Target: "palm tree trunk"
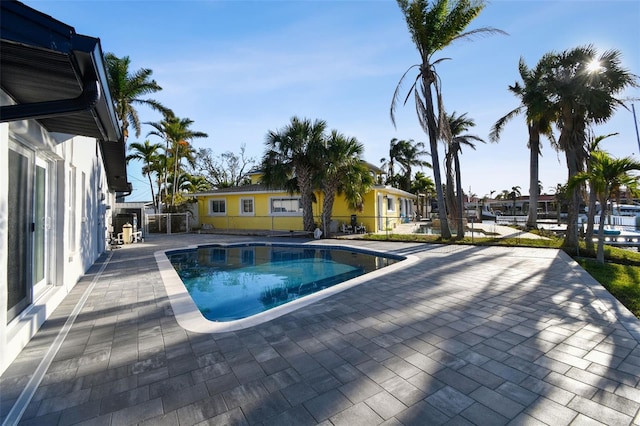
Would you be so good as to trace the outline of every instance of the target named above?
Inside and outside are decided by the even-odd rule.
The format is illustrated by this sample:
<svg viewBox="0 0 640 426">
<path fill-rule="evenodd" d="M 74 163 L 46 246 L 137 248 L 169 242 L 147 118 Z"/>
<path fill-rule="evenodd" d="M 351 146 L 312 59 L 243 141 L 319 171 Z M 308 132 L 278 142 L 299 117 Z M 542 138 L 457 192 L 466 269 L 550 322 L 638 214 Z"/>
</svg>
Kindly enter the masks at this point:
<svg viewBox="0 0 640 426">
<path fill-rule="evenodd" d="M 152 201 L 154 205 L 154 213 L 157 213 L 156 206 L 155 196 L 154 192 L 153 185 L 150 172 L 147 173 L 147 174 L 149 181 L 151 192 L 152 197 Z M 147 167 L 149 167 L 148 165 Z"/>
<path fill-rule="evenodd" d="M 323 192 L 324 196 L 322 210 L 322 229 L 326 238 L 330 237 L 330 224 L 335 196 L 336 190 L 333 188 L 324 188 Z"/>
<path fill-rule="evenodd" d="M 539 176 L 540 134 L 533 126 L 529 126 L 530 165 L 529 204 L 529 208 L 526 227 L 529 229 L 537 228 L 537 210 L 539 194 Z"/>
<path fill-rule="evenodd" d="M 445 190 L 445 197 L 447 216 L 450 221 L 455 224 L 459 216 L 456 200 L 455 193 L 454 173 L 453 166 L 453 148 L 449 146 L 449 150 L 445 152 L 445 177 L 446 181 Z"/>
<path fill-rule="evenodd" d="M 299 165 L 296 167 L 297 179 L 300 192 L 302 205 L 303 205 L 303 227 L 304 231 L 311 232 L 315 231 L 315 225 L 313 217 L 313 192 L 311 178 L 311 170 L 304 166 Z"/>
<path fill-rule="evenodd" d="M 579 122 L 574 122 L 571 112 L 565 112 L 565 126 L 561 133 L 559 142 L 560 146 L 565 152 L 568 171 L 568 181 L 580 172 L 584 170 L 584 163 L 586 159 L 586 155 L 584 139 L 584 130 Z M 582 186 L 577 184 L 568 196 L 567 232 L 562 246 L 569 248 L 577 248 L 578 244 L 578 220 Z"/>
<path fill-rule="evenodd" d="M 606 216 L 606 198 L 603 204 L 601 200 L 601 210 L 599 227 L 598 238 L 597 252 L 596 259 L 599 264 L 604 264 L 604 227 Z"/>
<path fill-rule="evenodd" d="M 435 118 L 433 98 L 431 91 L 431 83 L 430 78 L 431 72 L 424 70 L 422 74 L 423 84 L 423 93 L 425 101 L 426 115 L 426 119 L 432 162 L 434 181 L 436 188 L 438 208 L 438 214 L 441 225 L 441 237 L 444 239 L 451 239 L 451 234 L 447 218 L 445 202 L 440 171 L 440 164 L 438 150 L 438 145 L 437 124 Z"/>
<path fill-rule="evenodd" d="M 174 169 L 173 186 L 172 191 L 171 202 L 172 208 L 175 204 L 175 196 L 177 189 L 178 180 L 179 160 L 178 156 L 179 154 L 179 149 L 180 143 L 176 141 L 176 147 L 174 155 Z"/>
<path fill-rule="evenodd" d="M 457 239 L 463 239 L 465 235 L 464 216 L 464 211 L 463 193 L 461 180 L 460 165 L 459 157 L 456 152 L 454 155 L 455 166 L 456 188 L 457 202 L 459 214 L 457 225 Z"/>
<path fill-rule="evenodd" d="M 597 194 L 594 188 L 591 187 L 589 195 L 589 202 L 587 216 L 587 226 L 585 236 L 585 241 L 587 250 L 593 250 L 593 235 L 594 227 L 595 209 L 597 198 Z"/>
</svg>

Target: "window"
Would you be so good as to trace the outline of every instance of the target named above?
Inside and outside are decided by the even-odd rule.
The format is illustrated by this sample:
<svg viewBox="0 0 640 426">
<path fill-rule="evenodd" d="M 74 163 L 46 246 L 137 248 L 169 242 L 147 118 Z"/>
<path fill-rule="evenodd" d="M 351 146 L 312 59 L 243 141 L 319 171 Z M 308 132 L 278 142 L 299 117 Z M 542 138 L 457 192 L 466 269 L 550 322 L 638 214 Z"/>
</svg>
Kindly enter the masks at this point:
<svg viewBox="0 0 640 426">
<path fill-rule="evenodd" d="M 395 199 L 392 197 L 387 197 L 387 211 L 395 211 Z"/>
<path fill-rule="evenodd" d="M 255 265 L 255 253 L 254 248 L 249 248 L 251 249 L 242 249 L 241 254 L 241 259 L 242 265 Z"/>
<path fill-rule="evenodd" d="M 212 215 L 225 215 L 226 213 L 226 200 L 224 199 L 212 199 L 214 200 L 210 200 L 210 205 L 209 214 Z"/>
<path fill-rule="evenodd" d="M 212 248 L 209 252 L 209 260 L 210 264 L 221 265 L 226 265 L 227 261 L 227 250 L 225 249 Z"/>
<path fill-rule="evenodd" d="M 240 215 L 254 215 L 254 202 L 253 198 L 244 198 L 240 199 Z"/>
<path fill-rule="evenodd" d="M 270 209 L 271 214 L 278 215 L 302 215 L 302 210 L 301 201 L 299 197 L 293 197 L 289 198 L 271 198 Z"/>
</svg>

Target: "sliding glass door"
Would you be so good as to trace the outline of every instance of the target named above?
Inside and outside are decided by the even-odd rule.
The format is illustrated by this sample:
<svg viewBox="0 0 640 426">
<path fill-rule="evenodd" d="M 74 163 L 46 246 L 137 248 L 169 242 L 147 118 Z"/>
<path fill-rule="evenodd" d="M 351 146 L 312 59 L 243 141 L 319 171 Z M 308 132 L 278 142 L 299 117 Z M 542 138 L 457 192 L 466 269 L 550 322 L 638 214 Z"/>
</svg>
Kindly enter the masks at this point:
<svg viewBox="0 0 640 426">
<path fill-rule="evenodd" d="M 11 321 L 33 302 L 34 294 L 43 289 L 48 280 L 48 239 L 51 219 L 49 215 L 49 191 L 48 164 L 46 160 L 37 158 L 34 152 L 11 140 L 9 147 L 8 200 L 8 224 L 7 313 L 7 322 Z"/>
<path fill-rule="evenodd" d="M 26 307 L 32 302 L 31 268 L 30 257 L 32 226 L 32 188 L 30 178 L 33 174 L 33 153 L 18 146 L 11 144 L 9 151 L 8 210 L 8 252 L 7 287 L 8 291 L 7 302 L 7 321 L 11 321 Z"/>
</svg>

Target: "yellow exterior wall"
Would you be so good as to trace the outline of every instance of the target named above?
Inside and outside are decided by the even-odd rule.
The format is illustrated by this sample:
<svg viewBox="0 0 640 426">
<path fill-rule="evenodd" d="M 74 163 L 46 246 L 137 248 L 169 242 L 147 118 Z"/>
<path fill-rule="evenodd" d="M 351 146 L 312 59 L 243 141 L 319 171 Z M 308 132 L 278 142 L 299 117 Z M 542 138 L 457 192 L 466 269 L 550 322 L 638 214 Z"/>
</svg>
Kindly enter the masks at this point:
<svg viewBox="0 0 640 426">
<path fill-rule="evenodd" d="M 293 196 L 283 191 L 236 192 L 231 192 L 216 194 L 203 194 L 197 196 L 200 224 L 205 226 L 209 225 L 216 229 L 221 229 L 291 231 L 303 231 L 303 223 L 302 214 L 272 215 L 269 211 L 270 200 L 275 197 L 289 198 Z M 363 224 L 368 232 L 391 231 L 402 221 L 399 202 L 399 198 L 410 200 L 410 195 L 405 193 L 398 195 L 397 191 L 382 186 L 372 188 L 364 197 L 363 210 L 358 212 L 349 209 L 345 199 L 341 196 L 337 196 L 334 203 L 332 214 L 333 231 L 340 231 L 340 224 L 350 225 L 351 221 L 351 215 L 355 214 L 357 225 Z M 210 201 L 215 199 L 226 200 L 226 212 L 222 214 L 210 214 L 209 209 Z M 316 195 L 317 202 L 313 204 L 314 221 L 320 226 L 323 197 L 319 191 Z M 253 199 L 254 214 L 241 214 L 241 199 Z M 387 211 L 387 200 L 386 196 L 394 199 L 394 211 Z M 379 199 L 382 206 L 379 212 Z"/>
</svg>

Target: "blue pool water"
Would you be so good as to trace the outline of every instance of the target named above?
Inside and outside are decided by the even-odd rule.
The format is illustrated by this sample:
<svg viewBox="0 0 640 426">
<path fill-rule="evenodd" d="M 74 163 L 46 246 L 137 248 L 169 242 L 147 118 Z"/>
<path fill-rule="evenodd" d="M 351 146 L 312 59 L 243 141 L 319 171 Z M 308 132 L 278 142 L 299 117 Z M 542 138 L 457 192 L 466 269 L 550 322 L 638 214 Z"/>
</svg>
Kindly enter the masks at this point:
<svg viewBox="0 0 640 426">
<path fill-rule="evenodd" d="M 204 246 L 194 249 L 167 252 L 167 256 L 204 318 L 215 321 L 230 321 L 248 317 L 397 262 L 404 259 L 403 257 L 335 247 L 317 247 L 286 245 L 245 244 L 240 246 Z"/>
</svg>

